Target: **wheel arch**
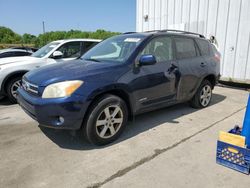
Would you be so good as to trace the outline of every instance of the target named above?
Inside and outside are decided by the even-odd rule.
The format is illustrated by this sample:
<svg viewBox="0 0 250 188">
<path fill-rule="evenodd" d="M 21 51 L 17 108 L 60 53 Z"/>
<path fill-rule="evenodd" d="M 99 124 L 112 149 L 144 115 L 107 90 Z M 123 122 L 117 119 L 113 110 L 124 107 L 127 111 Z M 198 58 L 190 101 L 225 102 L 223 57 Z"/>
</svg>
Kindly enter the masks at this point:
<svg viewBox="0 0 250 188">
<path fill-rule="evenodd" d="M 95 102 L 103 96 L 107 94 L 109 94 L 117 96 L 121 98 L 126 104 L 127 105 L 129 118 L 132 119 L 134 114 L 133 111 L 133 105 L 131 97 L 129 94 L 130 93 L 123 88 L 115 86 L 116 87 L 112 86 L 114 87 L 105 88 L 107 89 L 97 92 L 89 97 L 89 99 L 91 102 L 88 107 L 86 114 L 88 114 L 91 107 Z"/>
<path fill-rule="evenodd" d="M 8 82 L 12 79 L 19 76 L 22 76 L 29 71 L 25 70 L 20 70 L 22 71 L 17 71 L 13 72 L 6 76 L 2 83 L 2 85 L 1 89 L 3 93 L 6 93 L 7 85 Z"/>
<path fill-rule="evenodd" d="M 212 89 L 214 89 L 215 86 L 217 81 L 216 80 L 216 76 L 212 74 L 208 74 L 210 75 L 205 76 L 202 81 L 201 84 L 204 80 L 208 80 L 212 85 Z"/>
</svg>

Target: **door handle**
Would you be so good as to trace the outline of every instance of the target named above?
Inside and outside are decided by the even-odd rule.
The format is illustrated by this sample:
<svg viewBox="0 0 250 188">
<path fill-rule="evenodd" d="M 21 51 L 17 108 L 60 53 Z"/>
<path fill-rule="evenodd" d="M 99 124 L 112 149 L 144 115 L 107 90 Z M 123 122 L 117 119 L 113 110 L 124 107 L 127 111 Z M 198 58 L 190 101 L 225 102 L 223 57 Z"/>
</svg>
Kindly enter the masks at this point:
<svg viewBox="0 0 250 188">
<path fill-rule="evenodd" d="M 205 67 L 206 65 L 206 63 L 205 62 L 201 62 L 200 65 L 201 67 Z"/>
</svg>

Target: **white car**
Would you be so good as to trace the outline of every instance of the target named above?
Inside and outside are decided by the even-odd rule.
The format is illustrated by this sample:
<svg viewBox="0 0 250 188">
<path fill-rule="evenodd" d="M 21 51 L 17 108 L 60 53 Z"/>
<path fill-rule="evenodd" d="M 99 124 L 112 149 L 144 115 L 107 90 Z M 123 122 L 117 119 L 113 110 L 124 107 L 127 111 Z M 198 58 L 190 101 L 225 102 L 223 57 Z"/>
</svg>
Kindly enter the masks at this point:
<svg viewBox="0 0 250 188">
<path fill-rule="evenodd" d="M 4 50 L 0 50 L 0 58 L 12 57 L 25 56 L 29 56 L 34 52 L 26 51 L 28 50 L 16 49 L 2 49 Z"/>
<path fill-rule="evenodd" d="M 66 40 L 62 40 L 54 41 L 48 44 L 41 48 L 30 56 L 1 58 L 0 61 L 0 96 L 8 96 L 8 97 L 12 103 L 16 103 L 16 96 L 17 90 L 21 83 L 22 76 L 29 71 L 36 68 L 47 65 L 55 63 L 67 61 L 72 60 L 78 58 L 91 48 L 101 41 L 96 39 L 68 39 Z"/>
</svg>

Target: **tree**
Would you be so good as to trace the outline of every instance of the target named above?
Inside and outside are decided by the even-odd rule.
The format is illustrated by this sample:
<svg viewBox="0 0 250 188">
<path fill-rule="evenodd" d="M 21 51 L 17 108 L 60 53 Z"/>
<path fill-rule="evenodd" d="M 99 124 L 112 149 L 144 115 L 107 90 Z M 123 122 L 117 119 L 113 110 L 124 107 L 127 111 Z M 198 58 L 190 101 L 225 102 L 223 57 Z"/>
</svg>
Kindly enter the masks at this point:
<svg viewBox="0 0 250 188">
<path fill-rule="evenodd" d="M 20 43 L 22 39 L 20 35 L 17 34 L 10 29 L 5 27 L 1 27 L 0 25 L 0 43 L 16 43 L 14 42 Z"/>
<path fill-rule="evenodd" d="M 22 40 L 24 44 L 34 44 L 36 40 L 36 36 L 26 33 L 24 35 L 23 33 Z"/>
<path fill-rule="evenodd" d="M 40 47 L 52 41 L 64 39 L 77 38 L 86 38 L 101 39 L 105 39 L 118 34 L 120 33 L 116 32 L 112 32 L 101 29 L 97 30 L 94 32 L 90 32 L 77 30 L 63 31 L 56 31 L 46 32 L 45 34 L 41 34 L 37 36 L 26 33 L 21 36 L 14 32 L 10 29 L 5 27 L 0 27 L 0 44 L 24 44 L 35 45 L 36 47 Z"/>
</svg>

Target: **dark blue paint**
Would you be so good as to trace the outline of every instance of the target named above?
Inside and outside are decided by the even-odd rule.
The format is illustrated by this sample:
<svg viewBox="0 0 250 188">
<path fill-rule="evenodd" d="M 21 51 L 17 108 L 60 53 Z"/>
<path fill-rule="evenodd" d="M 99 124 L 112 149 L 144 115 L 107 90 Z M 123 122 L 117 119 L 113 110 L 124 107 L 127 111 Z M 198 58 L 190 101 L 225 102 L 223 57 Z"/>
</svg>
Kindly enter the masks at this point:
<svg viewBox="0 0 250 188">
<path fill-rule="evenodd" d="M 153 64 L 154 57 L 150 56 L 144 56 L 141 60 L 140 66 L 138 55 L 140 51 L 144 48 L 149 41 L 155 37 L 168 35 L 172 37 L 174 34 L 160 33 L 144 33 L 142 34 L 127 34 L 127 36 L 133 38 L 139 37 L 143 40 L 126 61 L 122 63 L 106 62 L 99 62 L 85 61 L 80 59 L 65 63 L 50 65 L 27 73 L 23 78 L 32 83 L 39 86 L 39 92 L 38 96 L 31 95 L 21 88 L 18 91 L 18 101 L 25 111 L 42 125 L 56 128 L 79 129 L 85 116 L 90 104 L 94 101 L 96 96 L 110 92 L 119 92 L 126 96 L 126 101 L 131 110 L 132 115 L 133 115 L 190 100 L 195 93 L 201 82 L 207 75 L 212 75 L 217 79 L 219 75 L 219 63 L 213 68 L 208 68 L 210 64 L 215 64 L 213 58 L 208 58 L 198 57 L 194 59 L 179 60 L 175 59 L 170 61 Z M 42 99 L 41 96 L 46 86 L 58 82 L 67 80 L 81 80 L 85 83 L 79 88 L 75 92 L 72 96 L 64 98 L 52 99 Z M 59 115 L 65 118 L 65 123 L 59 126 L 57 123 Z M 202 68 L 199 63 L 202 61 L 207 63 L 207 68 Z M 147 64 L 147 66 L 142 66 L 142 64 Z M 152 63 L 150 66 L 148 62 Z"/>
<path fill-rule="evenodd" d="M 156 63 L 156 58 L 152 55 L 142 55 L 140 58 L 139 62 L 141 66 L 148 65 L 152 65 Z"/>
</svg>

